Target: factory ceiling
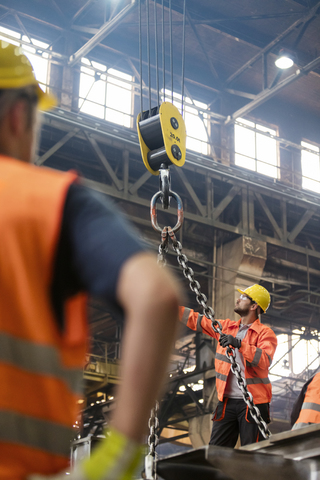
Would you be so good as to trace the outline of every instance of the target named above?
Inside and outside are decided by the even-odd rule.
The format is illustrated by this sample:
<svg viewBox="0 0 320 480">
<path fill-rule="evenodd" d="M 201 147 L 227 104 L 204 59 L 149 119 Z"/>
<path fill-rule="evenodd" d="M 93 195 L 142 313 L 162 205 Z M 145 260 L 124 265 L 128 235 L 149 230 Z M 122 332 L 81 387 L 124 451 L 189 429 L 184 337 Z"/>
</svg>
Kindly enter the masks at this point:
<svg viewBox="0 0 320 480">
<path fill-rule="evenodd" d="M 277 105 L 290 105 L 288 112 L 293 115 L 300 110 L 319 117 L 320 108 L 320 2 L 313 0 L 230 0 L 226 2 L 219 0 L 188 0 L 186 4 L 185 69 L 185 85 L 188 92 L 211 105 L 211 109 L 225 116 L 229 122 L 240 114 L 244 115 L 275 98 Z M 116 67 L 139 72 L 139 5 L 137 1 L 77 0 L 51 0 L 46 2 L 38 0 L 2 0 L 0 7 L 0 17 L 3 25 L 37 35 L 52 44 L 52 50 L 62 55 L 55 60 L 75 66 L 84 54 L 100 60 L 108 53 L 108 59 L 113 58 Z M 156 5 L 158 29 L 158 43 L 161 51 L 162 6 L 164 2 L 166 72 L 170 77 L 169 18 L 168 8 L 172 3 L 172 42 L 174 82 L 176 88 L 181 81 L 182 35 L 183 24 L 183 0 L 159 0 Z M 279 70 L 273 62 L 282 48 L 288 49 L 294 56 L 295 64 L 287 70 Z M 150 46 L 151 64 L 155 64 L 154 45 L 154 2 L 149 3 Z M 142 0 L 142 38 L 146 42 L 147 30 L 146 3 Z M 144 60 L 148 60 L 145 42 L 142 49 Z M 151 80 L 155 70 L 151 70 Z"/>
</svg>

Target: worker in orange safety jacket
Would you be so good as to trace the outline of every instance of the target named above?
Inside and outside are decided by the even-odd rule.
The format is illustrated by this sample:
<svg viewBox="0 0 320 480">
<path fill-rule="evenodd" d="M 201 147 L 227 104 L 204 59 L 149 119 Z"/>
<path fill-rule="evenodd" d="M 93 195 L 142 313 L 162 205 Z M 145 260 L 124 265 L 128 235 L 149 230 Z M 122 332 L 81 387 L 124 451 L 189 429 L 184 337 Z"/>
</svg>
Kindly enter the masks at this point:
<svg viewBox="0 0 320 480">
<path fill-rule="evenodd" d="M 0 39 L 0 480 L 46 479 L 95 480 L 131 480 L 140 461 L 148 417 L 163 383 L 178 323 L 179 285 L 170 272 L 160 268 L 154 255 L 146 249 L 135 231 L 110 201 L 85 187 L 74 173 L 66 173 L 34 165 L 39 128 L 39 111 L 53 107 L 56 100 L 40 88 L 29 60 L 18 47 Z M 121 382 L 116 393 L 116 404 L 110 429 L 89 458 L 85 459 L 66 477 L 69 466 L 71 441 L 74 436 L 73 424 L 77 417 L 77 400 L 83 397 L 82 384 L 88 337 L 88 321 L 86 317 L 86 294 L 94 295 L 123 311 L 125 323 L 121 367 Z"/>
<path fill-rule="evenodd" d="M 221 336 L 212 329 L 211 321 L 205 316 L 184 307 L 180 307 L 180 320 L 187 326 L 193 330 L 204 333 L 219 340 L 215 357 L 216 385 L 219 402 L 214 414 L 210 444 L 231 447 L 236 445 L 239 433 L 242 446 L 259 441 L 263 438 L 254 420 L 251 416 L 237 383 L 236 377 L 231 370 L 231 363 L 225 353 L 227 346 L 234 347 L 235 358 L 240 367 L 242 376 L 246 379 L 247 387 L 265 422 L 269 423 L 269 404 L 272 396 L 271 385 L 268 375 L 268 370 L 271 364 L 277 344 L 277 338 L 273 331 L 259 321 L 259 314 L 266 311 L 270 304 L 270 296 L 268 291 L 260 285 L 253 285 L 244 290 L 237 289 L 241 294 L 233 310 L 242 317 L 236 322 L 229 319 L 219 321 L 223 327 Z"/>
<path fill-rule="evenodd" d="M 311 424 L 315 424 L 320 423 L 320 373 L 316 373 L 305 383 L 293 407 L 291 416 L 291 420 L 292 430 L 298 429 Z"/>
</svg>

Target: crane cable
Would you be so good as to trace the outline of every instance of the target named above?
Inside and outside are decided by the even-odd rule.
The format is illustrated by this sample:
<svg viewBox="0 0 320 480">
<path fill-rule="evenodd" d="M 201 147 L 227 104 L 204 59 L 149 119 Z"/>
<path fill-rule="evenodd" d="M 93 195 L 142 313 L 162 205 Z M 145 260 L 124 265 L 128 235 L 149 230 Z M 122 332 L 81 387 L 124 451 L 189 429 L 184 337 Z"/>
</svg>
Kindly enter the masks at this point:
<svg viewBox="0 0 320 480">
<path fill-rule="evenodd" d="M 165 0 L 161 0 L 162 48 L 162 92 L 160 91 L 159 72 L 159 50 L 157 13 L 158 3 L 154 0 L 154 47 L 156 95 L 157 102 L 156 106 L 152 106 L 153 94 L 151 68 L 151 36 L 149 0 L 146 0 L 145 16 L 146 20 L 146 29 L 145 33 L 146 43 L 148 89 L 147 93 L 148 101 L 148 108 L 144 110 L 144 91 L 145 87 L 143 83 L 143 54 L 142 41 L 143 37 L 142 24 L 142 0 L 138 0 L 139 4 L 139 45 L 140 67 L 140 107 L 141 111 L 137 119 L 137 127 L 142 158 L 147 170 L 154 175 L 159 175 L 161 166 L 167 169 L 172 165 L 180 167 L 185 163 L 186 149 L 186 129 L 182 115 L 174 104 L 173 43 L 172 0 L 168 0 L 168 7 L 165 6 Z M 171 83 L 169 89 L 171 102 L 165 101 L 168 93 L 166 86 L 166 53 L 165 30 L 165 7 L 168 10 L 170 71 Z M 184 68 L 185 62 L 182 58 L 182 78 L 181 87 L 184 88 Z M 185 30 L 182 34 L 182 51 L 184 56 Z M 182 113 L 184 93 L 182 89 L 181 94 L 181 111 Z M 186 5 L 186 0 L 184 0 L 183 13 L 185 17 Z M 183 31 L 186 25 L 184 17 L 183 26 Z M 164 100 L 161 102 L 161 95 Z M 166 201 L 166 206 L 170 203 Z"/>
</svg>

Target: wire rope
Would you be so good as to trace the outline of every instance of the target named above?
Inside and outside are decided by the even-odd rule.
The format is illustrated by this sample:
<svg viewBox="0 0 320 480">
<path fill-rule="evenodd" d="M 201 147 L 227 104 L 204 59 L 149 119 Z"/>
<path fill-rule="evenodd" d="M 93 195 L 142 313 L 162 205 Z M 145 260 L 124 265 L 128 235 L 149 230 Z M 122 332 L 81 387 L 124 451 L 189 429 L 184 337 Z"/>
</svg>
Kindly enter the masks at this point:
<svg viewBox="0 0 320 480">
<path fill-rule="evenodd" d="M 160 92 L 160 74 L 159 47 L 158 42 L 159 38 L 158 33 L 158 15 L 157 10 L 158 5 L 156 0 L 154 0 L 154 22 L 155 28 L 154 32 L 156 83 L 157 105 L 159 106 L 161 101 L 166 102 L 166 94 L 170 95 L 172 104 L 174 103 L 174 74 L 173 70 L 174 66 L 173 57 L 173 30 L 172 7 L 172 0 L 168 0 L 168 3 L 163 0 L 161 0 L 161 22 L 162 30 L 161 35 L 162 47 L 160 48 L 162 56 L 162 76 L 163 94 L 161 99 Z M 150 17 L 150 1 L 146 0 L 147 51 L 148 85 L 148 117 L 151 118 L 152 106 L 151 52 Z M 185 53 L 186 9 L 186 0 L 183 0 L 182 45 L 181 82 L 181 115 L 184 116 L 185 112 L 185 97 L 184 93 L 185 89 Z M 143 111 L 143 91 L 144 87 L 143 80 L 143 61 L 142 57 L 143 53 L 142 38 L 142 0 L 138 0 L 139 16 L 139 46 L 140 68 L 140 102 L 141 114 Z M 169 43 L 170 79 L 170 90 L 166 92 L 166 42 L 165 7 L 166 3 L 168 10 Z"/>
<path fill-rule="evenodd" d="M 183 22 L 182 43 L 182 69 L 181 90 L 181 112 L 182 118 L 184 115 L 184 84 L 185 64 L 185 32 L 186 20 L 185 22 L 186 16 L 186 0 L 184 0 L 183 7 Z"/>
<path fill-rule="evenodd" d="M 148 90 L 149 102 L 149 118 L 151 115 L 151 75 L 150 54 L 150 29 L 149 8 L 149 0 L 146 0 L 146 7 L 147 27 L 147 48 L 148 68 L 148 84 L 149 92 Z"/>
<path fill-rule="evenodd" d="M 169 19 L 170 39 L 170 60 L 171 80 L 171 93 L 172 105 L 173 103 L 173 48 L 172 29 L 172 0 L 169 0 Z"/>
<path fill-rule="evenodd" d="M 157 4 L 156 0 L 154 2 L 154 13 L 155 33 L 155 49 L 156 69 L 156 80 L 157 100 L 157 105 L 159 106 L 160 101 L 159 98 L 159 79 L 158 50 L 158 39 L 157 20 Z"/>
<path fill-rule="evenodd" d="M 140 104 L 141 114 L 142 116 L 143 108 L 143 93 L 142 88 L 143 90 L 142 73 L 142 34 L 141 15 L 141 0 L 139 0 L 139 47 L 140 67 Z"/>
<path fill-rule="evenodd" d="M 162 60 L 163 80 L 163 100 L 165 103 L 165 33 L 164 14 L 164 0 L 162 0 Z"/>
</svg>

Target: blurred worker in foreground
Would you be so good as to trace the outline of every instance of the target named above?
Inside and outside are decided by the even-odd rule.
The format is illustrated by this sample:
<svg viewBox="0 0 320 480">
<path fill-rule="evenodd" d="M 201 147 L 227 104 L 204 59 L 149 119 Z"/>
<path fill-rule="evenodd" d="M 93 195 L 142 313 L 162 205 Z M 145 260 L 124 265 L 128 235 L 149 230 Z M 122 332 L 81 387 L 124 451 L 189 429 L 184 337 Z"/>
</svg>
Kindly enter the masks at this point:
<svg viewBox="0 0 320 480">
<path fill-rule="evenodd" d="M 140 459 L 140 444 L 146 431 L 148 417 L 164 378 L 178 320 L 179 291 L 176 282 L 168 271 L 158 267 L 155 257 L 144 249 L 135 233 L 114 208 L 78 183 L 76 174 L 60 172 L 32 165 L 38 133 L 38 108 L 47 109 L 53 105 L 53 99 L 40 89 L 28 60 L 19 48 L 1 40 L 0 48 L 0 341 L 0 480 L 22 480 L 56 474 L 68 466 L 72 428 L 77 412 L 76 404 L 82 393 L 83 367 L 87 345 L 87 329 L 85 292 L 100 296 L 120 306 L 124 311 L 126 326 L 123 343 L 122 382 L 117 393 L 117 402 L 111 429 L 106 438 L 90 458 L 67 478 L 94 480 L 130 478 Z M 55 478 L 66 478 L 61 473 Z"/>
<path fill-rule="evenodd" d="M 315 424 L 320 423 L 320 373 L 316 373 L 305 383 L 293 407 L 291 415 L 291 420 L 292 430 L 298 429 L 311 424 Z"/>
<path fill-rule="evenodd" d="M 242 446 L 259 441 L 263 438 L 254 420 L 251 416 L 237 383 L 236 377 L 230 369 L 231 363 L 225 354 L 227 346 L 233 347 L 235 351 L 235 358 L 241 369 L 241 376 L 246 379 L 248 391 L 252 394 L 254 403 L 259 409 L 262 417 L 266 423 L 270 423 L 269 414 L 269 404 L 272 396 L 271 385 L 268 375 L 268 370 L 271 364 L 277 344 L 277 338 L 273 331 L 259 321 L 259 314 L 266 311 L 270 304 L 270 296 L 267 290 L 259 285 L 253 285 L 244 291 L 237 289 L 241 294 L 233 310 L 242 317 L 236 322 L 229 319 L 219 321 L 223 327 L 221 336 L 213 331 L 210 319 L 185 307 L 180 307 L 180 320 L 186 325 L 193 330 L 204 333 L 219 340 L 215 357 L 216 385 L 219 403 L 214 414 L 210 444 L 231 447 L 236 445 L 239 433 Z"/>
</svg>

